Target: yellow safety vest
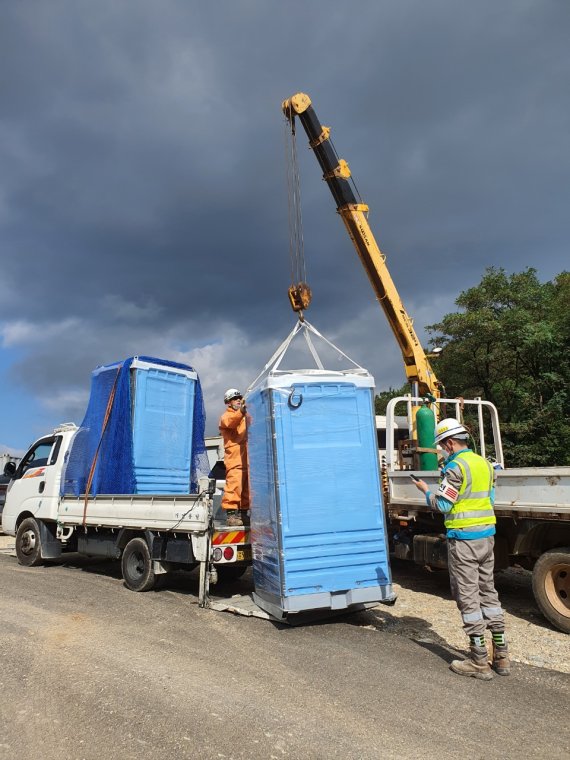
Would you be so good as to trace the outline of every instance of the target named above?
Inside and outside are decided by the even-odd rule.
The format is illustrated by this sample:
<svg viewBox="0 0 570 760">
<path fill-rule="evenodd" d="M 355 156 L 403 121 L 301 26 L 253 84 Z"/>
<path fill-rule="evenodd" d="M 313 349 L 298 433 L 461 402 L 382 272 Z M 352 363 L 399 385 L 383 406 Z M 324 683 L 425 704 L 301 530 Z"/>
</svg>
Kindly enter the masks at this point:
<svg viewBox="0 0 570 760">
<path fill-rule="evenodd" d="M 446 529 L 459 529 L 472 526 L 496 524 L 496 519 L 490 497 L 493 484 L 493 478 L 494 472 L 491 464 L 480 456 L 469 450 L 459 452 L 453 462 L 461 469 L 463 480 L 459 493 L 459 497 L 450 512 L 446 514 L 445 525 Z"/>
</svg>

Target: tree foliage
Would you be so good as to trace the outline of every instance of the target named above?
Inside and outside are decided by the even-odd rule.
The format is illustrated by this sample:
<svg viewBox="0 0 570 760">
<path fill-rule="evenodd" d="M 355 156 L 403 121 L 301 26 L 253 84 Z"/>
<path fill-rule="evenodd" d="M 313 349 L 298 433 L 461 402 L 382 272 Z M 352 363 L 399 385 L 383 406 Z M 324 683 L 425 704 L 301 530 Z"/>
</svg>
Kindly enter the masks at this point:
<svg viewBox="0 0 570 760">
<path fill-rule="evenodd" d="M 444 349 L 437 362 L 436 371 L 446 388 L 446 396 L 482 397 L 494 403 L 499 410 L 506 464 L 510 466 L 538 466 L 570 464 L 570 272 L 563 272 L 552 281 L 540 283 L 535 269 L 530 268 L 508 276 L 503 269 L 489 268 L 478 285 L 462 292 L 456 301 L 460 311 L 445 315 L 439 323 L 429 326 L 433 345 Z"/>
<path fill-rule="evenodd" d="M 406 395 L 410 393 L 410 387 L 407 383 L 397 390 L 390 387 L 388 391 L 380 391 L 375 397 L 375 415 L 385 415 L 388 402 L 395 397 Z"/>
</svg>

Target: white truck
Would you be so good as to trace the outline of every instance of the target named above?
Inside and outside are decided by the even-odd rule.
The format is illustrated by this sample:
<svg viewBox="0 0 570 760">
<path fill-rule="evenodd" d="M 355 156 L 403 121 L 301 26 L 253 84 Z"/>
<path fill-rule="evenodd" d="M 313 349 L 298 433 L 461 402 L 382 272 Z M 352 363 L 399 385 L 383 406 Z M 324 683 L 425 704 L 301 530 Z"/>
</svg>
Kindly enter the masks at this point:
<svg viewBox="0 0 570 760">
<path fill-rule="evenodd" d="M 16 553 L 20 564 L 33 567 L 68 552 L 120 560 L 124 584 L 133 591 L 147 591 L 155 586 L 159 577 L 175 569 L 191 570 L 200 565 L 200 605 L 207 604 L 208 584 L 219 574 L 225 579 L 237 578 L 246 570 L 251 559 L 248 528 L 231 529 L 213 520 L 213 499 L 215 480 L 201 478 L 198 494 L 168 495 L 150 494 L 136 495 L 60 496 L 60 488 L 64 464 L 77 427 L 69 422 L 56 428 L 53 433 L 36 441 L 18 464 L 9 461 L 3 471 L 10 479 L 2 520 L 3 531 L 16 538 Z"/>
<path fill-rule="evenodd" d="M 499 570 L 516 564 L 532 571 L 533 592 L 539 608 L 552 624 L 566 633 L 570 633 L 570 467 L 551 467 L 505 468 L 498 415 L 495 405 L 484 400 L 440 399 L 438 403 L 447 406 L 446 416 L 454 416 L 461 419 L 463 414 L 470 414 L 479 453 L 495 461 L 497 469 L 495 504 L 497 527 L 495 546 L 495 568 Z M 398 558 L 412 560 L 425 567 L 447 568 L 447 553 L 443 516 L 428 509 L 423 495 L 414 485 L 409 476 L 413 473 L 435 487 L 439 477 L 439 471 L 420 471 L 413 441 L 401 439 L 402 417 L 395 417 L 396 406 L 407 404 L 408 419 L 412 420 L 412 405 L 422 402 L 420 398 L 404 396 L 389 401 L 386 412 L 386 452 L 381 462 L 384 497 L 393 554 Z"/>
</svg>

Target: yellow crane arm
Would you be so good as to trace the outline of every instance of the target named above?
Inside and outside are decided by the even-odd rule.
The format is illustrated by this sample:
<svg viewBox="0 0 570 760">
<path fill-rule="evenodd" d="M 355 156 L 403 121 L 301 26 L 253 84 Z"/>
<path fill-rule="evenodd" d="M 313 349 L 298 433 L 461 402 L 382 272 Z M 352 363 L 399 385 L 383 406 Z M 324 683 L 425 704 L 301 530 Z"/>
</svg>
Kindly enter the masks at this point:
<svg viewBox="0 0 570 760">
<path fill-rule="evenodd" d="M 376 297 L 382 307 L 402 352 L 406 375 L 411 384 L 417 384 L 417 391 L 413 395 L 440 397 L 440 385 L 414 329 L 412 320 L 405 309 L 385 262 L 385 257 L 375 240 L 367 219 L 368 206 L 360 202 L 355 195 L 350 182 L 351 173 L 346 161 L 339 159 L 330 141 L 330 128 L 321 125 L 317 118 L 308 95 L 299 93 L 283 102 L 282 107 L 286 118 L 292 123 L 297 116 L 304 128 L 312 148 L 323 171 L 323 176 L 337 204 L 337 208 L 373 287 Z"/>
</svg>

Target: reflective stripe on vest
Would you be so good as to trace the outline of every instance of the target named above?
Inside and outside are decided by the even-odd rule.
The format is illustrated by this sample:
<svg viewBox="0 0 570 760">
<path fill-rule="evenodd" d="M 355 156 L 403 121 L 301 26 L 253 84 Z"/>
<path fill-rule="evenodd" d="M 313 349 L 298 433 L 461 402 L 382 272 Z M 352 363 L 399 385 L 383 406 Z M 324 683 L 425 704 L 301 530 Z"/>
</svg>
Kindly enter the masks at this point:
<svg viewBox="0 0 570 760">
<path fill-rule="evenodd" d="M 490 497 L 493 484 L 493 469 L 491 464 L 472 451 L 466 450 L 457 454 L 453 463 L 458 465 L 463 475 L 463 481 L 459 493 L 459 497 L 450 512 L 446 514 L 445 525 L 447 529 L 456 529 L 482 525 L 489 525 L 497 523 Z"/>
</svg>

